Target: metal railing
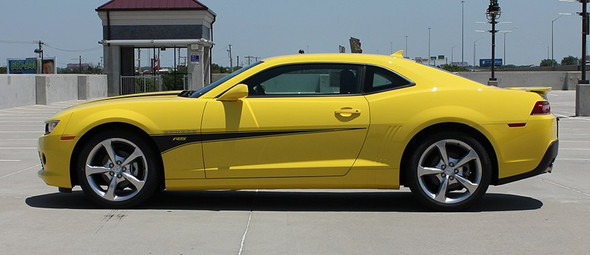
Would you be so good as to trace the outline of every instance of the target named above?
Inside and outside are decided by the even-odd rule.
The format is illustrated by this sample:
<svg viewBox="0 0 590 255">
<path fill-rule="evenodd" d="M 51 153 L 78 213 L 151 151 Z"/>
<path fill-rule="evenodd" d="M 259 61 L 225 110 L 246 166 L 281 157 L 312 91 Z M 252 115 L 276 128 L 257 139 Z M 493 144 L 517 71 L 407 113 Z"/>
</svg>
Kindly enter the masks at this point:
<svg viewBox="0 0 590 255">
<path fill-rule="evenodd" d="M 140 76 L 120 76 L 120 95 L 150 92 L 162 91 L 162 87 L 163 81 L 162 76 L 158 75 L 144 75 Z"/>
</svg>

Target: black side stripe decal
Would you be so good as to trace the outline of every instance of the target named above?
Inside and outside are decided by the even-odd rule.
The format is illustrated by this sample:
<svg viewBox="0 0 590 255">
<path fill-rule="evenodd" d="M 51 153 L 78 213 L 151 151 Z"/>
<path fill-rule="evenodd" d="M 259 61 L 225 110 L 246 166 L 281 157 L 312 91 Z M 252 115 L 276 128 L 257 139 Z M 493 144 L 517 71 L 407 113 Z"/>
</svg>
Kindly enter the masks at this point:
<svg viewBox="0 0 590 255">
<path fill-rule="evenodd" d="M 186 134 L 160 135 L 152 136 L 161 153 L 168 151 L 177 147 L 200 142 L 210 142 L 227 140 L 255 138 L 262 137 L 286 135 L 290 135 L 325 132 L 335 132 L 355 130 L 365 129 L 367 128 L 344 128 L 340 129 L 326 129 L 304 130 L 269 131 L 249 132 L 238 132 L 193 134 L 195 133 Z"/>
</svg>

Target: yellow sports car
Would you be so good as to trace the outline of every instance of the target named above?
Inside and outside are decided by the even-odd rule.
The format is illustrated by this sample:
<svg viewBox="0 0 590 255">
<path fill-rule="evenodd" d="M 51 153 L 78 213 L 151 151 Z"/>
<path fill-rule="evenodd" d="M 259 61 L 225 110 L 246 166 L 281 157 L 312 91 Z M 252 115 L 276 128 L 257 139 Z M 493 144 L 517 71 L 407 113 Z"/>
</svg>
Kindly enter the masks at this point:
<svg viewBox="0 0 590 255">
<path fill-rule="evenodd" d="M 115 97 L 81 104 L 64 110 L 46 121 L 44 134 L 39 140 L 39 153 L 43 167 L 38 174 L 46 183 L 66 192 L 79 184 L 92 201 L 106 207 L 130 207 L 147 200 L 156 192 L 163 190 L 251 189 L 397 189 L 402 185 L 408 186 L 420 202 L 436 210 L 461 210 L 471 205 L 485 193 L 489 185 L 499 185 L 550 171 L 558 149 L 557 119 L 550 111 L 549 103 L 542 96 L 544 90 L 506 89 L 486 86 L 406 59 L 399 52 L 390 56 L 355 54 L 326 54 L 285 56 L 266 59 L 235 72 L 197 91 L 169 92 Z"/>
</svg>

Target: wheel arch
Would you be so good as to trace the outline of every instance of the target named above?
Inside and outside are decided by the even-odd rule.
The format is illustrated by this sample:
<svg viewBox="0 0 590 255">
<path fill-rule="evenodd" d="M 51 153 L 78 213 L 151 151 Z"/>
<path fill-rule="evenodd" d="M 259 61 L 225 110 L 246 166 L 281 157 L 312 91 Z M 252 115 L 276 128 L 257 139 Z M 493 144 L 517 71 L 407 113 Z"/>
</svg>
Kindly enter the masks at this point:
<svg viewBox="0 0 590 255">
<path fill-rule="evenodd" d="M 76 169 L 76 165 L 79 154 L 81 150 L 87 141 L 96 134 L 106 130 L 114 129 L 121 130 L 126 130 L 137 134 L 144 138 L 150 145 L 151 149 L 156 151 L 159 156 L 155 159 L 158 166 L 158 170 L 162 178 L 159 181 L 160 190 L 165 188 L 165 175 L 161 155 L 157 149 L 158 148 L 155 142 L 149 134 L 142 129 L 136 126 L 127 123 L 115 122 L 111 122 L 109 123 L 105 123 L 92 128 L 89 130 L 79 139 L 74 148 L 70 160 L 70 180 L 73 186 L 81 184 L 77 178 Z"/>
<path fill-rule="evenodd" d="M 422 140 L 428 135 L 439 132 L 443 132 L 456 131 L 467 134 L 474 138 L 481 143 L 488 153 L 492 166 L 491 184 L 494 185 L 498 183 L 498 160 L 495 149 L 487 137 L 477 129 L 465 124 L 452 122 L 445 123 L 440 123 L 429 126 L 423 129 L 414 135 L 405 148 L 402 157 L 400 168 L 400 185 L 406 185 L 406 173 L 408 170 L 408 166 L 411 154 Z"/>
</svg>

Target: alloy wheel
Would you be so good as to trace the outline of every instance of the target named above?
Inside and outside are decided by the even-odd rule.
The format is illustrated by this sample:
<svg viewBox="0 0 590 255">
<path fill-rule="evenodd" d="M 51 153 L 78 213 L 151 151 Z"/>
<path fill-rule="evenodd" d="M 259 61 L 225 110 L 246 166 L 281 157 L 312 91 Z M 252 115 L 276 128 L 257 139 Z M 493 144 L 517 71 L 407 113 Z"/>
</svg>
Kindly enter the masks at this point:
<svg viewBox="0 0 590 255">
<path fill-rule="evenodd" d="M 418 162 L 417 170 L 418 180 L 420 188 L 425 195 L 436 202 L 444 204 L 454 204 L 462 202 L 466 200 L 475 194 L 482 181 L 482 163 L 479 155 L 471 146 L 462 141 L 454 139 L 442 139 L 429 146 L 422 154 Z"/>
<path fill-rule="evenodd" d="M 94 193 L 103 199 L 112 202 L 119 202 L 128 200 L 136 196 L 145 186 L 148 176 L 148 165 L 145 154 L 137 145 L 130 141 L 122 138 L 110 138 L 102 141 L 94 146 L 87 157 L 84 168 L 84 174 L 88 184 Z"/>
</svg>

